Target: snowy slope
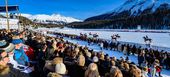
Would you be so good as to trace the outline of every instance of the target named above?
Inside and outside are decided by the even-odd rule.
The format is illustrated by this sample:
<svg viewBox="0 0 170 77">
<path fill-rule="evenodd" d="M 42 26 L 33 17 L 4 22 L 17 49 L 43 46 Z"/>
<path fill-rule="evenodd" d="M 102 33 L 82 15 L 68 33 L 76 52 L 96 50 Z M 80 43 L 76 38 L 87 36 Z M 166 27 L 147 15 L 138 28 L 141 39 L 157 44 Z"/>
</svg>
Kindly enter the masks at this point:
<svg viewBox="0 0 170 77">
<path fill-rule="evenodd" d="M 42 14 L 33 15 L 29 14 L 22 14 L 22 16 L 26 17 L 32 20 L 36 20 L 36 22 L 41 22 L 48 23 L 48 21 L 53 22 L 57 22 L 55 23 L 60 22 L 70 23 L 73 22 L 77 22 L 82 21 L 71 17 L 66 17 L 59 14 L 54 14 L 50 15 Z"/>
<path fill-rule="evenodd" d="M 131 14 L 134 15 L 138 14 L 140 10 L 141 12 L 148 8 L 152 8 L 152 6 L 153 6 L 155 1 L 153 0 L 140 0 L 142 1 L 138 1 L 138 2 L 134 8 L 132 9 L 131 10 Z"/>
<path fill-rule="evenodd" d="M 163 4 L 168 3 L 166 4 L 170 4 L 170 0 L 127 0 L 126 2 L 119 7 L 112 11 L 105 14 L 107 14 L 115 12 L 113 13 L 118 14 L 125 11 L 130 11 L 131 13 L 129 14 L 133 15 L 134 14 L 135 15 L 149 8 L 153 9 L 152 10 L 152 12 L 153 12 Z"/>
<path fill-rule="evenodd" d="M 170 0 L 157 0 L 154 5 L 152 9 L 153 13 L 161 4 L 165 4 L 166 3 L 170 5 Z"/>
<path fill-rule="evenodd" d="M 123 4 L 123 5 L 119 7 L 114 10 L 115 13 L 120 13 L 124 11 L 127 11 L 134 7 L 137 1 L 135 0 L 128 0 L 128 1 Z"/>
</svg>

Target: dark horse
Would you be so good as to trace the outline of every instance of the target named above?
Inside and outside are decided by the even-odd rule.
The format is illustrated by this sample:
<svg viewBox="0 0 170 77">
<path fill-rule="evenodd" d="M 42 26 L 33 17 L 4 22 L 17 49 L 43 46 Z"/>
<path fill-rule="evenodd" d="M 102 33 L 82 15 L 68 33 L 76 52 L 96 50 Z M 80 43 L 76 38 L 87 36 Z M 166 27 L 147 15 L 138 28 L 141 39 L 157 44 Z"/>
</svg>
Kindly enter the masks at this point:
<svg viewBox="0 0 170 77">
<path fill-rule="evenodd" d="M 115 34 L 114 36 L 114 34 L 110 37 L 114 40 L 117 41 L 118 38 L 120 38 L 120 35 L 119 34 Z"/>
<path fill-rule="evenodd" d="M 100 36 L 96 33 L 97 34 L 93 34 L 93 37 L 96 38 Z"/>
<path fill-rule="evenodd" d="M 148 41 L 150 44 L 152 41 L 151 37 L 150 39 L 147 35 L 143 37 L 145 43 Z"/>
<path fill-rule="evenodd" d="M 120 35 L 118 34 L 114 35 L 118 38 L 120 38 Z"/>
</svg>

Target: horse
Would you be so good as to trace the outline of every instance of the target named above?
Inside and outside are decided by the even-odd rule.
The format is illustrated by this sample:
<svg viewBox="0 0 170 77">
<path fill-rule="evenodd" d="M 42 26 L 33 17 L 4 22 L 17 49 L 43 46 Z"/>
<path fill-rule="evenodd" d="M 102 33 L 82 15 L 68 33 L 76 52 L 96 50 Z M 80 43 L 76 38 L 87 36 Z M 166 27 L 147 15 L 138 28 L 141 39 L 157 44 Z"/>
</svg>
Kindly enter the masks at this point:
<svg viewBox="0 0 170 77">
<path fill-rule="evenodd" d="M 96 38 L 100 36 L 96 33 L 97 34 L 93 34 L 93 38 Z"/>
<path fill-rule="evenodd" d="M 117 34 L 114 34 L 111 36 L 112 40 L 118 41 L 116 40 L 119 38 L 121 37 Z"/>
<path fill-rule="evenodd" d="M 145 43 L 148 41 L 150 44 L 152 41 L 151 37 L 150 39 L 147 35 L 143 37 Z"/>
<path fill-rule="evenodd" d="M 120 35 L 118 34 L 114 35 L 118 38 L 120 38 Z"/>
</svg>

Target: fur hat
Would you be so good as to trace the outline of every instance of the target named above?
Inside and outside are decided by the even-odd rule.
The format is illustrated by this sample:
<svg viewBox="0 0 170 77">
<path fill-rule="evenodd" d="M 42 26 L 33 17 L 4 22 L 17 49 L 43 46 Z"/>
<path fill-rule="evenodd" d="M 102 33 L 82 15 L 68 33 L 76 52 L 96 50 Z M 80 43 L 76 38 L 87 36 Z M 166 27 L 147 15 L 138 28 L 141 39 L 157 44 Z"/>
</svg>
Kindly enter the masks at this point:
<svg viewBox="0 0 170 77">
<path fill-rule="evenodd" d="M 94 56 L 93 58 L 93 62 L 98 62 L 99 60 L 97 56 Z"/>
<path fill-rule="evenodd" d="M 1 40 L 0 43 L 0 52 L 3 51 L 10 52 L 14 50 L 15 48 L 15 46 L 11 43 L 6 42 L 5 40 Z"/>
<path fill-rule="evenodd" d="M 56 64 L 55 68 L 55 72 L 59 74 L 66 74 L 66 67 L 64 63 L 60 63 Z"/>
</svg>

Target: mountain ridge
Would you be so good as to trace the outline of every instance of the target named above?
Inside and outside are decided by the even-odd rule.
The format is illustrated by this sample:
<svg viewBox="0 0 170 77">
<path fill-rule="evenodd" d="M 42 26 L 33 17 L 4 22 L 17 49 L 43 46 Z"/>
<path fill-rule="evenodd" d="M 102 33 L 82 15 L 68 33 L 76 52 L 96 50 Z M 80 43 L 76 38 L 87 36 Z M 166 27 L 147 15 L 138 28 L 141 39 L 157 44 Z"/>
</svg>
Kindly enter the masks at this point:
<svg viewBox="0 0 170 77">
<path fill-rule="evenodd" d="M 25 17 L 26 17 L 31 20 L 37 23 L 49 23 L 56 24 L 61 23 L 59 24 L 64 23 L 68 24 L 67 23 L 77 22 L 81 22 L 82 20 L 77 19 L 70 17 L 63 16 L 59 14 L 51 14 L 53 15 L 41 14 L 32 15 L 30 14 L 20 14 Z"/>
<path fill-rule="evenodd" d="M 97 28 L 104 28 L 123 29 L 136 29 L 138 25 L 139 25 L 143 26 L 140 28 L 145 29 L 170 29 L 170 0 L 127 0 L 127 1 L 117 8 L 109 12 L 107 12 L 103 14 L 91 17 L 88 18 L 83 21 L 85 22 L 75 23 L 69 24 L 74 28 Z M 88 26 L 90 27 L 87 27 Z"/>
</svg>

